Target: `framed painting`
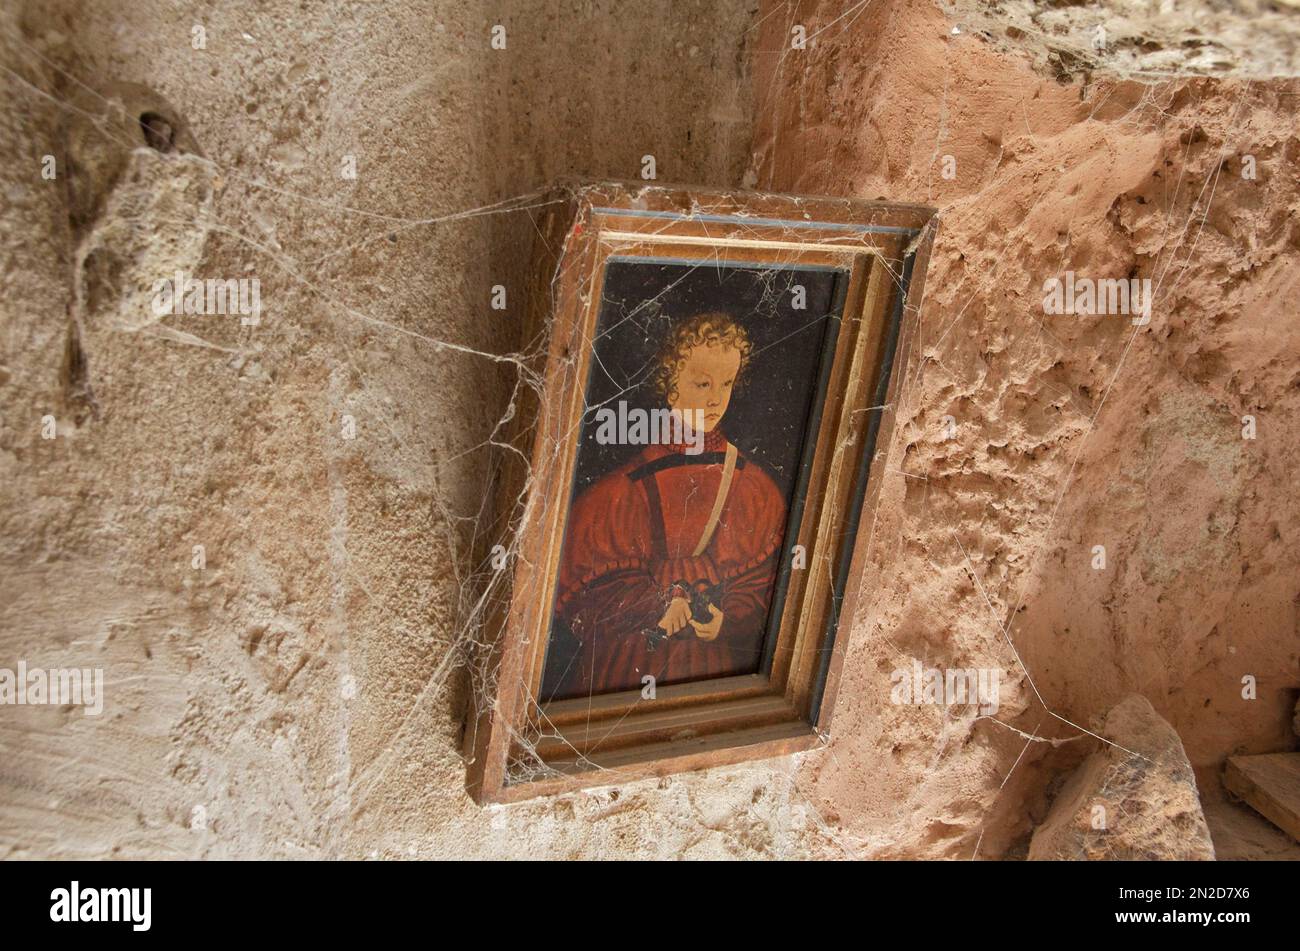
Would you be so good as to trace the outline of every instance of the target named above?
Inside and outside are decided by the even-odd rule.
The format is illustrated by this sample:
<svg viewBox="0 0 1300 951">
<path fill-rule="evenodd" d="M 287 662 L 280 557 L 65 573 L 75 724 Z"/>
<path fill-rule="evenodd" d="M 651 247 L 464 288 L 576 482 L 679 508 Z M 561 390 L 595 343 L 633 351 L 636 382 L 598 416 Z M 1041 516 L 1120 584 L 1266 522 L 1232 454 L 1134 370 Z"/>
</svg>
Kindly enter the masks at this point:
<svg viewBox="0 0 1300 951">
<path fill-rule="evenodd" d="M 895 204 L 615 184 L 569 189 L 537 223 L 537 272 L 526 336 L 538 341 L 536 398 L 516 411 L 515 446 L 528 465 L 499 480 L 500 505 L 511 508 L 508 564 L 494 577 L 485 651 L 478 664 L 465 742 L 470 792 L 480 801 L 504 801 L 812 748 L 828 735 L 848 623 L 865 578 L 865 550 L 893 414 L 891 406 L 934 232 L 934 210 Z"/>
</svg>

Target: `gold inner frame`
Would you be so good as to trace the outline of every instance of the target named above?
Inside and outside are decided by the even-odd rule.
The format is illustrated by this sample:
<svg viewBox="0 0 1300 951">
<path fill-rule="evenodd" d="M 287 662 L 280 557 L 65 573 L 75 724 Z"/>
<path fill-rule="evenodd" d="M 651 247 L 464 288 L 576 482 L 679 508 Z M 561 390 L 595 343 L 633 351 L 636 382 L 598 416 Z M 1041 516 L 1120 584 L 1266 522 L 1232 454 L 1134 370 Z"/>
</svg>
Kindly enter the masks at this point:
<svg viewBox="0 0 1300 951">
<path fill-rule="evenodd" d="M 571 423 L 562 429 L 561 452 L 547 478 L 545 547 L 535 573 L 541 583 L 527 594 L 532 606 L 523 676 L 527 699 L 525 732 L 537 757 L 562 773 L 607 768 L 659 755 L 674 739 L 715 737 L 760 728 L 792 736 L 813 736 L 817 718 L 811 708 L 819 647 L 825 639 L 832 571 L 844 556 L 838 532 L 860 459 L 864 416 L 878 376 L 880 344 L 901 272 L 903 236 L 848 228 L 839 233 L 793 223 L 755 225 L 743 221 L 719 223 L 595 212 L 589 226 L 597 230 L 587 292 L 574 297 L 581 312 L 576 316 L 571 376 L 577 381 L 561 414 Z M 637 690 L 539 704 L 537 700 L 551 625 L 557 571 L 567 520 L 587 381 L 609 257 L 634 257 L 743 262 L 831 266 L 846 272 L 848 283 L 819 430 L 808 435 L 817 445 L 796 543 L 805 546 L 807 570 L 791 571 L 770 677 L 761 673 L 660 687 L 654 701 L 644 701 Z"/>
</svg>

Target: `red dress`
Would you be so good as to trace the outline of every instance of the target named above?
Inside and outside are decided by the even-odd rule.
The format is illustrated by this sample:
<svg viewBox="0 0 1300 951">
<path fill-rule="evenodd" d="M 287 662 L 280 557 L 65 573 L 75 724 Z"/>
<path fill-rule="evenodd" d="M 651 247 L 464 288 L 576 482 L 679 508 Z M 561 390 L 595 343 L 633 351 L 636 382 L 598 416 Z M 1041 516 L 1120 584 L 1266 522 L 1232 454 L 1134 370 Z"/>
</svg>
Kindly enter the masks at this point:
<svg viewBox="0 0 1300 951">
<path fill-rule="evenodd" d="M 785 501 L 771 477 L 758 465 L 739 455 L 725 503 L 707 548 L 698 556 L 693 555 L 709 520 L 723 475 L 727 439 L 717 429 L 706 435 L 704 453 L 691 456 L 684 445 L 651 445 L 581 493 L 571 512 L 561 566 L 556 611 L 582 646 L 556 697 L 575 696 L 641 688 L 643 675 L 654 674 L 657 685 L 754 672 L 758 667 L 785 519 Z M 690 624 L 669 639 L 656 638 L 657 624 L 675 594 L 686 594 L 701 583 L 713 589 L 711 601 L 725 615 L 718 637 L 711 642 L 698 638 Z"/>
</svg>

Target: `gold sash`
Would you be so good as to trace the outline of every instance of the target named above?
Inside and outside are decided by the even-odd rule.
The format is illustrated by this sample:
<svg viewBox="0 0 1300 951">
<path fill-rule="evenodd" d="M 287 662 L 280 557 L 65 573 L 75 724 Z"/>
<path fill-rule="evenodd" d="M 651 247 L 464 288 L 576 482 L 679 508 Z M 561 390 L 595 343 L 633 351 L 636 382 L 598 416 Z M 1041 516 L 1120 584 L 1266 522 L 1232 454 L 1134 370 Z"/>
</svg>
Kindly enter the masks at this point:
<svg viewBox="0 0 1300 951">
<path fill-rule="evenodd" d="M 729 493 L 730 487 L 735 471 L 738 452 L 735 446 L 728 443 L 726 451 L 723 472 L 713 507 L 710 516 L 701 536 L 700 540 L 693 553 L 694 558 L 703 554 L 710 542 L 715 531 Z"/>
</svg>

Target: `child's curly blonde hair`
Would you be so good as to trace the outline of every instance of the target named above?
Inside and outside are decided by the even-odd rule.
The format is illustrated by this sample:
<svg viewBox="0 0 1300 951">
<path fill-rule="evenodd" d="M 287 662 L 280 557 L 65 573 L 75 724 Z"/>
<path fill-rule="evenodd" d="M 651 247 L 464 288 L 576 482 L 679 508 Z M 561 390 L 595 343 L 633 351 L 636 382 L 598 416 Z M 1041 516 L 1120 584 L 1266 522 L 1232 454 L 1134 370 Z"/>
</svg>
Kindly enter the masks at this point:
<svg viewBox="0 0 1300 951">
<path fill-rule="evenodd" d="M 656 392 L 662 398 L 669 401 L 675 398 L 677 378 L 688 354 L 697 347 L 724 345 L 735 347 L 742 354 L 736 382 L 738 388 L 752 352 L 752 343 L 747 330 L 728 313 L 721 311 L 709 311 L 694 315 L 674 324 L 664 339 L 656 360 L 653 382 Z"/>
</svg>

